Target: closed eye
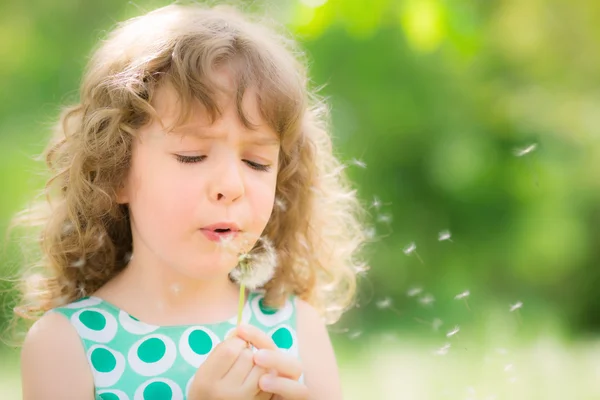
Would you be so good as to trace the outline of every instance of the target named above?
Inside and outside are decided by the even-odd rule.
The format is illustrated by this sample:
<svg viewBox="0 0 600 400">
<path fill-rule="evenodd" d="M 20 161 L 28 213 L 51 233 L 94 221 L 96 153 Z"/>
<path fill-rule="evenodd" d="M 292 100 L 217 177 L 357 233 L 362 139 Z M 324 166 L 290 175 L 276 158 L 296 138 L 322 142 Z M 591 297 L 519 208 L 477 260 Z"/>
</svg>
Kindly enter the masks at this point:
<svg viewBox="0 0 600 400">
<path fill-rule="evenodd" d="M 252 168 L 259 171 L 263 171 L 267 172 L 270 171 L 271 166 L 257 163 L 247 160 L 243 160 L 244 162 Z"/>
<path fill-rule="evenodd" d="M 201 156 L 185 156 L 177 154 L 175 154 L 176 157 L 179 162 L 187 164 L 188 163 L 197 163 L 202 161 L 207 157 L 203 155 Z"/>
</svg>

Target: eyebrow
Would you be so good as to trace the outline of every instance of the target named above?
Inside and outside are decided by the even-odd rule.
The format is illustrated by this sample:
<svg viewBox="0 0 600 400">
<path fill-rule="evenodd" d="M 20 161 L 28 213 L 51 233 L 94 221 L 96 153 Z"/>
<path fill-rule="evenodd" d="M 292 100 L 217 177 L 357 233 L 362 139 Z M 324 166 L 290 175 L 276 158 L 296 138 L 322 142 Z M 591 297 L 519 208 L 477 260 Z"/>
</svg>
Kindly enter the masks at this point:
<svg viewBox="0 0 600 400">
<path fill-rule="evenodd" d="M 259 134 L 257 135 L 252 135 L 248 138 L 244 138 L 244 142 L 255 144 L 261 146 L 280 146 L 280 139 L 271 135 Z M 205 131 L 195 129 L 191 129 L 179 128 L 171 132 L 182 136 L 192 136 L 198 139 L 208 140 L 213 139 L 220 139 L 221 135 L 210 134 Z"/>
</svg>

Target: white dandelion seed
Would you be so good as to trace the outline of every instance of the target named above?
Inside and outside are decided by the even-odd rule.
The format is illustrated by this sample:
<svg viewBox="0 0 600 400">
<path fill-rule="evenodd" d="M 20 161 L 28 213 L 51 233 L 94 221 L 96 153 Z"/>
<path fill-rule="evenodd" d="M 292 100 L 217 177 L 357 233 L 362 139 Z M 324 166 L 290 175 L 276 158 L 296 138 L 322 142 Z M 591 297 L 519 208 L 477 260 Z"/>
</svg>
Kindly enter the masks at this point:
<svg viewBox="0 0 600 400">
<path fill-rule="evenodd" d="M 392 300 L 390 297 L 386 297 L 376 302 L 376 304 L 377 308 L 382 309 L 388 309 L 401 316 L 401 312 L 394 307 L 393 304 Z"/>
<path fill-rule="evenodd" d="M 433 330 L 438 331 L 439 331 L 440 327 L 443 325 L 443 321 L 441 319 L 437 318 L 435 318 L 432 323 L 432 326 Z"/>
<path fill-rule="evenodd" d="M 423 261 L 416 251 L 417 247 L 415 242 L 411 242 L 405 247 L 404 247 L 403 251 L 405 255 L 409 256 L 414 253 L 422 264 L 423 262 Z"/>
<path fill-rule="evenodd" d="M 364 169 L 365 168 L 367 167 L 366 163 L 363 161 L 359 159 L 353 158 L 351 161 L 352 164 Z"/>
<path fill-rule="evenodd" d="M 371 227 L 368 228 L 363 231 L 367 239 L 374 239 L 377 233 L 375 228 Z"/>
<path fill-rule="evenodd" d="M 438 355 L 446 355 L 448 352 L 451 346 L 450 343 L 446 343 L 445 345 L 435 351 L 435 354 Z"/>
<path fill-rule="evenodd" d="M 410 297 L 414 297 L 422 293 L 423 289 L 420 287 L 413 287 L 407 291 L 407 296 Z"/>
<path fill-rule="evenodd" d="M 464 300 L 466 307 L 470 312 L 470 307 L 469 307 L 467 299 L 470 295 L 470 291 L 468 290 L 463 291 L 465 292 L 460 293 L 454 297 L 454 299 L 459 300 Z"/>
<path fill-rule="evenodd" d="M 287 206 L 285 201 L 278 197 L 276 197 L 275 202 L 275 206 L 279 208 L 281 211 L 285 211 L 287 210 Z"/>
<path fill-rule="evenodd" d="M 521 157 L 533 152 L 537 147 L 537 143 L 533 143 L 533 144 L 527 146 L 523 148 L 518 148 L 514 150 L 514 155 L 518 157 Z"/>
<path fill-rule="evenodd" d="M 418 299 L 419 303 L 423 305 L 424 306 L 430 306 L 435 300 L 435 298 L 430 294 L 426 294 Z"/>
<path fill-rule="evenodd" d="M 438 240 L 441 241 L 447 241 L 445 240 L 451 241 L 451 234 L 449 230 L 447 230 L 439 232 L 438 236 Z"/>
<path fill-rule="evenodd" d="M 81 268 L 86 264 L 86 260 L 84 256 L 82 256 L 77 260 L 71 263 L 71 267 L 76 268 Z"/>
<path fill-rule="evenodd" d="M 504 371 L 506 372 L 510 372 L 514 370 L 514 365 L 512 364 L 507 364 L 506 366 L 505 364 Z"/>
<path fill-rule="evenodd" d="M 450 331 L 445 336 L 449 338 L 457 334 L 460 330 L 459 326 L 455 326 L 455 328 Z"/>
<path fill-rule="evenodd" d="M 379 210 L 381 208 L 382 204 L 378 197 L 376 196 L 375 195 L 371 204 L 371 207 L 376 208 L 374 209 Z"/>
<path fill-rule="evenodd" d="M 350 332 L 348 335 L 349 339 L 353 340 L 356 339 L 362 335 L 362 331 L 358 330 L 356 331 Z"/>
<path fill-rule="evenodd" d="M 392 222 L 392 215 L 388 214 L 381 214 L 377 216 L 377 221 L 383 223 L 388 224 Z"/>
<path fill-rule="evenodd" d="M 519 301 L 513 305 L 510 305 L 510 312 L 513 312 L 517 310 L 522 308 L 523 304 L 521 301 Z"/>
</svg>

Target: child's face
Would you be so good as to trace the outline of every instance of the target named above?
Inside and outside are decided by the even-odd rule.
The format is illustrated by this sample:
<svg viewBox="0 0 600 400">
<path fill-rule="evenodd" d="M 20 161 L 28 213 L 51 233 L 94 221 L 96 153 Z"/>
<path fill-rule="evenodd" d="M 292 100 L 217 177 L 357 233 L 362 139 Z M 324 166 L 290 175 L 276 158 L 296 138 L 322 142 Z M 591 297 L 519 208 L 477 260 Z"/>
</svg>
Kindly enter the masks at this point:
<svg viewBox="0 0 600 400">
<path fill-rule="evenodd" d="M 132 150 L 131 168 L 120 201 L 129 204 L 133 235 L 135 260 L 174 269 L 185 276 L 198 279 L 210 279 L 224 277 L 237 264 L 237 254 L 226 251 L 210 238 L 211 234 L 201 228 L 222 222 L 235 223 L 242 232 L 234 240 L 234 245 L 249 241 L 243 248 L 249 250 L 262 233 L 270 217 L 273 208 L 276 185 L 279 150 L 278 136 L 260 118 L 254 93 L 249 89 L 243 99 L 244 112 L 251 122 L 260 126 L 256 131 L 248 130 L 238 118 L 234 99 L 229 99 L 222 105 L 223 115 L 213 125 L 199 104 L 189 124 L 168 134 L 156 120 L 140 129 L 140 140 L 136 140 Z M 166 85 L 158 89 L 153 106 L 167 128 L 175 121 L 177 107 L 175 93 L 171 86 Z"/>
</svg>

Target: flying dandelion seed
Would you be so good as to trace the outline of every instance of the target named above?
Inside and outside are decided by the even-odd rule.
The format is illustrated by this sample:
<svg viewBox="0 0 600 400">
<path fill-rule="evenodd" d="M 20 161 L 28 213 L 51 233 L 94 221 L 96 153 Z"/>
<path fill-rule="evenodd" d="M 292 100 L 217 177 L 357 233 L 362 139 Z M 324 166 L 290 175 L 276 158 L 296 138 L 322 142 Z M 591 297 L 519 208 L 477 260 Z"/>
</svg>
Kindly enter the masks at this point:
<svg viewBox="0 0 600 400">
<path fill-rule="evenodd" d="M 523 304 L 521 301 L 519 301 L 513 305 L 510 305 L 510 312 L 513 312 L 522 308 Z"/>
<path fill-rule="evenodd" d="M 460 293 L 454 297 L 454 299 L 459 300 L 464 300 L 466 306 L 469 311 L 470 311 L 470 307 L 469 307 L 467 299 L 470 295 L 470 291 L 468 290 L 463 291 L 465 292 Z"/>
<path fill-rule="evenodd" d="M 82 257 L 72 263 L 71 262 L 71 267 L 76 268 L 81 268 L 86 264 L 86 260 L 85 257 L 82 256 Z"/>
<path fill-rule="evenodd" d="M 376 229 L 372 227 L 371 227 L 364 230 L 364 235 L 365 233 L 366 238 L 370 240 L 375 238 L 377 233 Z"/>
<path fill-rule="evenodd" d="M 438 236 L 438 240 L 441 241 L 447 241 L 445 240 L 452 242 L 451 238 L 451 234 L 450 231 L 446 230 L 444 231 L 439 232 Z"/>
<path fill-rule="evenodd" d="M 285 201 L 278 197 L 276 197 L 275 202 L 275 206 L 279 208 L 281 211 L 285 211 L 287 210 L 287 206 Z"/>
<path fill-rule="evenodd" d="M 507 364 L 506 366 L 505 364 L 504 371 L 506 372 L 510 372 L 514 370 L 514 365 L 512 364 Z"/>
<path fill-rule="evenodd" d="M 449 338 L 457 334 L 460 330 L 459 326 L 455 326 L 455 328 L 450 331 L 445 336 Z"/>
<path fill-rule="evenodd" d="M 392 300 L 390 297 L 386 297 L 376 302 L 376 304 L 377 308 L 382 309 L 388 309 L 392 311 L 398 315 L 401 315 L 401 312 L 394 307 L 393 304 Z"/>
<path fill-rule="evenodd" d="M 361 336 L 362 335 L 362 331 L 356 330 L 358 331 L 354 331 L 348 334 L 348 338 L 352 340 L 354 340 Z"/>
<path fill-rule="evenodd" d="M 435 351 L 435 354 L 438 355 L 446 355 L 448 352 L 451 346 L 450 343 L 446 343 L 445 345 Z"/>
<path fill-rule="evenodd" d="M 430 294 L 426 294 L 418 299 L 419 303 L 423 305 L 424 306 L 429 306 L 435 302 L 435 298 Z"/>
<path fill-rule="evenodd" d="M 423 261 L 419 255 L 416 250 L 418 248 L 417 247 L 415 242 L 412 242 L 404 248 L 403 251 L 405 255 L 409 256 L 414 253 L 421 263 L 423 264 Z"/>
<path fill-rule="evenodd" d="M 381 214 L 377 216 L 377 221 L 383 223 L 388 224 L 392 222 L 392 215 L 388 214 Z"/>
<path fill-rule="evenodd" d="M 523 148 L 518 148 L 514 150 L 514 155 L 518 157 L 521 157 L 531 153 L 536 150 L 538 144 L 534 143 L 530 145 Z"/>
<path fill-rule="evenodd" d="M 438 318 L 435 318 L 432 323 L 432 327 L 434 331 L 438 331 L 443 324 L 442 320 Z"/>
<path fill-rule="evenodd" d="M 416 287 L 409 289 L 407 292 L 407 296 L 410 297 L 414 297 L 422 293 L 423 289 L 420 287 Z"/>
<path fill-rule="evenodd" d="M 379 210 L 381 208 L 382 204 L 378 197 L 374 196 L 373 200 L 371 204 L 371 207 L 376 208 L 374 209 Z"/>
<path fill-rule="evenodd" d="M 351 163 L 354 165 L 364 169 L 365 168 L 367 167 L 366 163 L 363 161 L 355 158 L 351 160 Z"/>
</svg>

